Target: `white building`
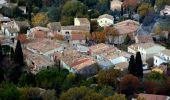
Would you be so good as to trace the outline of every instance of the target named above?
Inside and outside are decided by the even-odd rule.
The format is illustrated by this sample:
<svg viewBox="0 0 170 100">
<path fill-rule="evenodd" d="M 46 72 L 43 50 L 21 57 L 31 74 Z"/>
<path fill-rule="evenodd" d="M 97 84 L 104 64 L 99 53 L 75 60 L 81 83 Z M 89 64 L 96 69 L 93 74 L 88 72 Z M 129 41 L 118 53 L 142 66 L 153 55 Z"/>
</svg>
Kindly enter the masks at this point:
<svg viewBox="0 0 170 100">
<path fill-rule="evenodd" d="M 114 20 L 113 16 L 106 14 L 99 16 L 99 18 L 97 20 L 99 26 L 103 27 L 107 26 L 110 26 L 114 24 Z"/>
<path fill-rule="evenodd" d="M 164 50 L 160 52 L 156 55 L 154 57 L 154 65 L 157 66 L 161 65 L 161 64 L 170 62 L 170 50 L 166 50 L 168 49 Z"/>
<path fill-rule="evenodd" d="M 74 18 L 74 26 L 86 26 L 90 28 L 90 23 L 88 19 L 86 18 Z"/>
<path fill-rule="evenodd" d="M 170 6 L 168 5 L 166 5 L 164 9 L 160 11 L 160 15 L 165 16 L 170 16 Z"/>
<path fill-rule="evenodd" d="M 117 10 L 121 10 L 121 6 L 123 2 L 122 2 L 119 0 L 112 0 L 110 4 L 111 4 L 110 7 L 111 10 L 113 11 Z"/>
<path fill-rule="evenodd" d="M 136 54 L 136 52 L 140 52 L 143 60 L 146 60 L 150 58 L 153 58 L 154 55 L 166 49 L 166 48 L 160 45 L 153 43 L 142 43 L 138 44 L 134 44 L 128 47 L 128 52 L 133 53 L 131 54 Z"/>
</svg>

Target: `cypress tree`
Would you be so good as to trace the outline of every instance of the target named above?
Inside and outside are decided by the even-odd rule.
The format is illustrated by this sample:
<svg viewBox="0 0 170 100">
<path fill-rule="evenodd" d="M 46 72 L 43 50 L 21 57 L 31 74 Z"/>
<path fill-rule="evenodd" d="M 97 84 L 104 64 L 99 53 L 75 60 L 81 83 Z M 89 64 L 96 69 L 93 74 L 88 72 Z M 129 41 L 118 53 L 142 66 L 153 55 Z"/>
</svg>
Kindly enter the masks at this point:
<svg viewBox="0 0 170 100">
<path fill-rule="evenodd" d="M 135 67 L 136 69 L 135 59 L 133 55 L 131 55 L 128 68 L 130 74 L 131 74 L 135 76 L 136 76 L 135 73 L 136 72 Z"/>
<path fill-rule="evenodd" d="M 20 64 L 20 65 L 24 64 L 23 54 L 21 44 L 19 40 L 18 39 L 17 44 L 15 50 L 14 56 L 14 60 L 16 64 Z"/>
<path fill-rule="evenodd" d="M 14 50 L 11 46 L 10 51 L 10 56 L 11 60 L 14 60 L 14 53 L 15 55 Z"/>
<path fill-rule="evenodd" d="M 136 76 L 139 77 L 143 77 L 143 62 L 142 61 L 140 52 L 137 52 L 136 55 Z"/>
</svg>

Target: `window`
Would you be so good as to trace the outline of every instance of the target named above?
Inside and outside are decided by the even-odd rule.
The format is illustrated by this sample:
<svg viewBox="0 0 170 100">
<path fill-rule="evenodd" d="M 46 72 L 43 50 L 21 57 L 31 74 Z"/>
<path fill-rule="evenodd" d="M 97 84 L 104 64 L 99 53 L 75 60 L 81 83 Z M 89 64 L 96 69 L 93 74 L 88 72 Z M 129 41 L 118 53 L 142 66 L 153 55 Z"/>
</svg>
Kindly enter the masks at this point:
<svg viewBox="0 0 170 100">
<path fill-rule="evenodd" d="M 102 24 L 102 21 L 101 22 Z"/>
<path fill-rule="evenodd" d="M 60 30 L 57 31 L 60 32 Z"/>
<path fill-rule="evenodd" d="M 107 23 L 107 21 L 104 22 Z"/>
<path fill-rule="evenodd" d="M 13 32 L 12 34 L 11 32 L 11 36 L 14 36 Z"/>
</svg>

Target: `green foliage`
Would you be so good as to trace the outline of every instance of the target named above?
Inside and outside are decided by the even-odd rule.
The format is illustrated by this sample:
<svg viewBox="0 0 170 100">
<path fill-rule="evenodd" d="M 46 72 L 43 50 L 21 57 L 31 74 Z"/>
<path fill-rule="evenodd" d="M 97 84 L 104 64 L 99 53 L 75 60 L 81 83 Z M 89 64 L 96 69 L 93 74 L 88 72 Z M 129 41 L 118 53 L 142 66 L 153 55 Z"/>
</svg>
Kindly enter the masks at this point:
<svg viewBox="0 0 170 100">
<path fill-rule="evenodd" d="M 16 86 L 14 84 L 7 82 L 2 82 L 0 85 L 0 100 L 19 100 L 20 95 L 19 91 L 18 91 Z"/>
<path fill-rule="evenodd" d="M 23 73 L 19 79 L 18 85 L 21 87 L 28 86 L 34 86 L 35 84 L 35 76 L 31 73 Z"/>
<path fill-rule="evenodd" d="M 0 11 L 3 15 L 13 18 L 15 18 L 21 16 L 22 16 L 22 11 L 16 6 L 12 7 L 2 7 Z"/>
<path fill-rule="evenodd" d="M 111 86 L 116 87 L 116 86 L 118 83 L 118 82 L 117 78 L 120 77 L 121 74 L 119 70 L 116 70 L 112 68 L 111 69 L 105 70 L 103 70 L 98 73 L 97 80 L 99 85 L 103 86 L 107 85 Z"/>
<path fill-rule="evenodd" d="M 126 96 L 124 94 L 120 94 L 116 93 L 115 94 L 111 96 L 104 99 L 105 100 L 126 100 Z"/>
<path fill-rule="evenodd" d="M 114 94 L 113 87 L 109 86 L 103 86 L 99 92 L 106 97 L 111 96 Z"/>
<path fill-rule="evenodd" d="M 164 75 L 158 72 L 154 72 L 154 71 L 150 73 L 145 76 L 145 81 L 150 81 L 158 83 L 163 83 L 166 79 Z"/>
<path fill-rule="evenodd" d="M 153 9 L 149 3 L 142 3 L 138 8 L 137 10 L 138 14 L 142 17 L 147 15 L 149 13 L 153 11 Z"/>
<path fill-rule="evenodd" d="M 24 63 L 23 53 L 22 50 L 21 43 L 18 39 L 15 50 L 14 59 L 15 63 L 18 64 L 23 65 Z"/>
<path fill-rule="evenodd" d="M 131 55 L 128 68 L 129 73 L 133 75 L 137 75 L 135 74 L 136 72 L 136 66 L 135 59 L 133 55 Z"/>
<path fill-rule="evenodd" d="M 51 89 L 56 89 L 57 92 L 60 92 L 62 87 L 62 85 L 67 85 L 62 83 L 64 82 L 64 81 L 68 74 L 68 72 L 64 72 L 64 70 L 61 70 L 53 68 L 51 69 L 43 70 L 39 72 L 36 76 L 36 82 L 37 86 L 42 87 L 40 88 Z"/>
<path fill-rule="evenodd" d="M 52 6 L 53 7 L 48 8 L 48 17 L 50 22 L 60 21 L 59 20 L 60 18 L 61 8 Z"/>
<path fill-rule="evenodd" d="M 39 88 L 27 87 L 29 88 L 19 88 L 19 90 L 21 94 L 20 99 L 23 100 L 49 100 L 50 97 L 50 100 L 57 100 L 57 99 L 56 95 L 55 90 L 46 90 Z"/>
<path fill-rule="evenodd" d="M 82 86 L 84 87 L 78 87 L 72 88 L 65 92 L 61 94 L 60 99 L 61 100 L 103 100 L 103 96 L 101 94 L 97 93 L 93 90 L 89 88 Z"/>
<path fill-rule="evenodd" d="M 139 77 L 143 77 L 143 64 L 140 52 L 137 52 L 136 55 L 136 76 Z"/>
<path fill-rule="evenodd" d="M 69 25 L 74 23 L 72 22 L 74 17 L 88 17 L 87 12 L 87 6 L 86 6 L 82 3 L 80 1 L 72 0 L 71 1 L 67 1 L 65 5 L 63 7 L 62 12 L 62 16 L 65 18 L 62 18 L 61 23 L 64 23 L 62 24 L 67 25 L 68 24 Z M 67 22 L 68 23 L 65 22 L 66 20 Z"/>
</svg>

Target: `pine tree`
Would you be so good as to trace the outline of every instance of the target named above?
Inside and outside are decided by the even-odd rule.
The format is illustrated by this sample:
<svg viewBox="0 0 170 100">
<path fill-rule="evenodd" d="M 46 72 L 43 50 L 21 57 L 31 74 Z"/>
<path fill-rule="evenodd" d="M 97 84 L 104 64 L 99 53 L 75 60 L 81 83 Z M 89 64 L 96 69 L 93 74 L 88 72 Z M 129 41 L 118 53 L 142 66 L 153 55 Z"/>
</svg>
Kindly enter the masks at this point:
<svg viewBox="0 0 170 100">
<path fill-rule="evenodd" d="M 24 63 L 23 54 L 21 44 L 19 40 L 18 39 L 17 44 L 15 50 L 14 56 L 14 60 L 16 64 L 18 64 L 23 65 Z"/>
<path fill-rule="evenodd" d="M 11 60 L 14 60 L 14 53 L 15 55 L 14 50 L 11 46 L 10 51 L 10 56 Z"/>
<path fill-rule="evenodd" d="M 136 55 L 136 76 L 139 77 L 143 77 L 143 62 L 142 61 L 140 52 L 137 52 Z"/>
<path fill-rule="evenodd" d="M 135 59 L 133 55 L 131 55 L 128 68 L 130 74 L 131 74 L 135 76 L 137 76 L 135 74 L 136 70 L 135 67 L 136 69 Z"/>
</svg>

